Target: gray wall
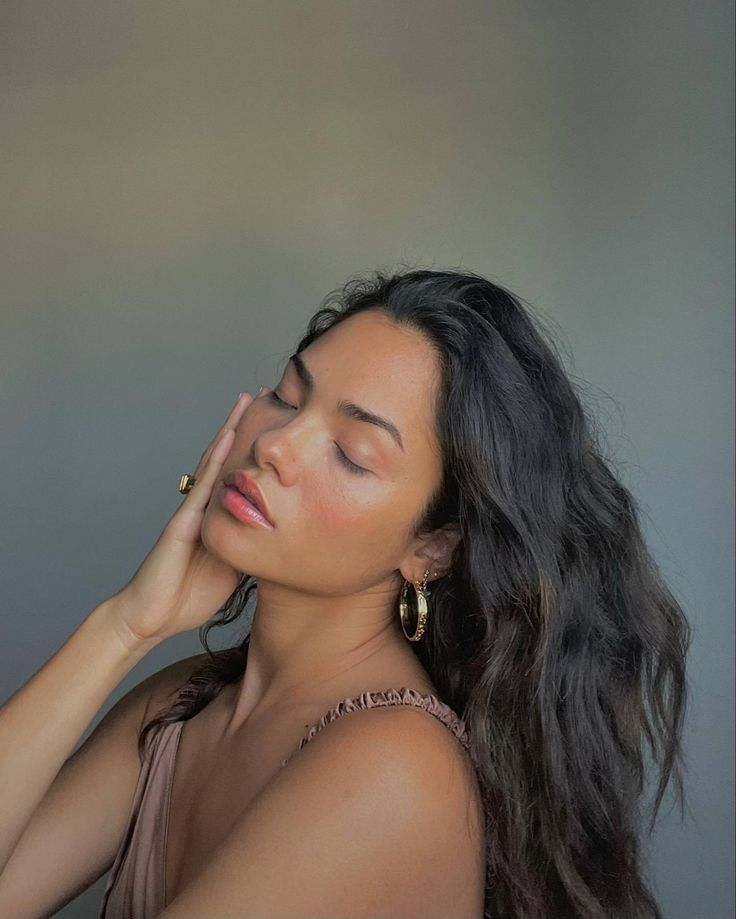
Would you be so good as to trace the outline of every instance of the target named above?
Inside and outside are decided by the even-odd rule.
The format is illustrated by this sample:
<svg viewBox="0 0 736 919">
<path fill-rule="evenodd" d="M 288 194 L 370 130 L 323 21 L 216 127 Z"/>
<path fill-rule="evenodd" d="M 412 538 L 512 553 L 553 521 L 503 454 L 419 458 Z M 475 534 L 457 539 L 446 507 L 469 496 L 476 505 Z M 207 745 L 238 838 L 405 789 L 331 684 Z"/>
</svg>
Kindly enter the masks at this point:
<svg viewBox="0 0 736 919">
<path fill-rule="evenodd" d="M 128 580 L 179 501 L 179 473 L 190 470 L 239 390 L 274 384 L 274 373 L 323 295 L 353 274 L 382 266 L 467 267 L 509 286 L 560 327 L 570 351 L 569 369 L 587 382 L 625 480 L 643 505 L 652 551 L 696 629 L 690 664 L 693 701 L 686 728 L 690 814 L 683 826 L 667 807 L 650 849 L 653 882 L 667 919 L 726 919 L 733 914 L 733 174 L 733 9 L 728 2 L 438 2 L 434 0 L 311 0 L 307 2 L 14 2 L 0 5 L 2 165 L 1 353 L 3 662 L 0 688 L 4 699 L 45 662 L 94 606 Z M 84 735 L 129 687 L 166 663 L 200 650 L 195 631 L 156 648 L 116 689 Z M 95 917 L 105 878 L 56 915 Z"/>
</svg>

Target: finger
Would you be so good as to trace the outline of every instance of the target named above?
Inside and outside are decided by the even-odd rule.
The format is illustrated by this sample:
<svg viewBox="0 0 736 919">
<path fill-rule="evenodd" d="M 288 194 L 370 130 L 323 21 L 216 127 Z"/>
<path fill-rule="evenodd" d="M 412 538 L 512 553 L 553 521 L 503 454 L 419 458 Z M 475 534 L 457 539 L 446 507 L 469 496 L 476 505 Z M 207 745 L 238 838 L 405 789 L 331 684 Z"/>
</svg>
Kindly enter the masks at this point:
<svg viewBox="0 0 736 919">
<path fill-rule="evenodd" d="M 237 424 L 244 411 L 253 400 L 253 398 L 248 392 L 240 393 L 233 407 L 222 425 L 213 438 L 205 453 L 209 453 L 217 443 L 225 431 L 229 428 L 234 428 Z"/>
<path fill-rule="evenodd" d="M 238 424 L 243 413 L 253 400 L 252 396 L 246 392 L 240 394 L 235 404 L 228 415 L 223 424 L 217 432 L 201 456 L 194 474 L 195 478 L 206 466 L 213 450 L 225 431 L 229 428 L 234 429 Z"/>
<path fill-rule="evenodd" d="M 204 511 L 211 496 L 213 486 L 232 445 L 235 433 L 234 428 L 228 427 L 214 444 L 208 460 L 201 472 L 196 478 L 194 485 L 187 494 L 181 508 L 183 514 L 190 514 L 197 515 Z"/>
</svg>

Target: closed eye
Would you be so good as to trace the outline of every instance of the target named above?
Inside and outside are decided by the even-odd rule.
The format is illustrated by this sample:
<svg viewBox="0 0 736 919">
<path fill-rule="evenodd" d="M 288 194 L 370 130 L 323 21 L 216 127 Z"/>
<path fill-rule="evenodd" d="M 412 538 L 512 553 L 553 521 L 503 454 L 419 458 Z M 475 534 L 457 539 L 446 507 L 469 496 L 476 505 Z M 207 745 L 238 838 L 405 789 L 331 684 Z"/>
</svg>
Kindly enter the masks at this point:
<svg viewBox="0 0 736 919">
<path fill-rule="evenodd" d="M 337 443 L 335 443 L 336 450 L 339 458 L 343 465 L 353 472 L 361 475 L 366 474 L 370 471 L 356 464 L 351 461 Z M 288 407 L 297 411 L 297 407 L 290 404 L 280 398 L 275 391 L 271 390 L 267 393 L 267 397 L 275 404 L 284 407 Z"/>
<path fill-rule="evenodd" d="M 268 392 L 267 397 L 272 401 L 276 403 L 290 408 L 295 409 L 296 407 L 291 405 L 280 398 L 275 391 L 272 390 Z"/>
</svg>

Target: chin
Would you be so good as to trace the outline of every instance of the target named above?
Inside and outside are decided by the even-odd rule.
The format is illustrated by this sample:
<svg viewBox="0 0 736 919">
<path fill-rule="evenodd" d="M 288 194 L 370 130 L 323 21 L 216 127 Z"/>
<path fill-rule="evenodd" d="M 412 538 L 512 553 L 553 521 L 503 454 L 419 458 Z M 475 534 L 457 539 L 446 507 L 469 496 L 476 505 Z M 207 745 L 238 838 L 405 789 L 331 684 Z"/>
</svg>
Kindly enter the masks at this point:
<svg viewBox="0 0 736 919">
<path fill-rule="evenodd" d="M 243 553 L 237 551 L 237 538 L 234 538 L 233 527 L 228 525 L 225 512 L 219 514 L 217 508 L 211 514 L 209 507 L 205 511 L 200 532 L 200 540 L 209 554 L 221 560 L 238 571 L 243 572 Z M 252 551 L 247 554 L 252 555 Z"/>
</svg>

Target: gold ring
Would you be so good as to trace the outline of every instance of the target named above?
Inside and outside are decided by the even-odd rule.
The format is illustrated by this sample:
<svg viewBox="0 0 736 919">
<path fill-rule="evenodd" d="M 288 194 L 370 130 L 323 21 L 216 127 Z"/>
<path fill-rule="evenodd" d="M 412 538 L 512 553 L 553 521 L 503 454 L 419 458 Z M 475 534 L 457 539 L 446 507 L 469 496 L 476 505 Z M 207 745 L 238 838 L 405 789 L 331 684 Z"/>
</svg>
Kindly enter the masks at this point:
<svg viewBox="0 0 736 919">
<path fill-rule="evenodd" d="M 195 478 L 189 474 L 183 474 L 180 479 L 179 486 L 179 492 L 183 494 L 188 494 L 196 482 Z"/>
</svg>

